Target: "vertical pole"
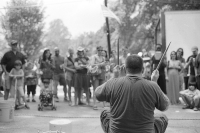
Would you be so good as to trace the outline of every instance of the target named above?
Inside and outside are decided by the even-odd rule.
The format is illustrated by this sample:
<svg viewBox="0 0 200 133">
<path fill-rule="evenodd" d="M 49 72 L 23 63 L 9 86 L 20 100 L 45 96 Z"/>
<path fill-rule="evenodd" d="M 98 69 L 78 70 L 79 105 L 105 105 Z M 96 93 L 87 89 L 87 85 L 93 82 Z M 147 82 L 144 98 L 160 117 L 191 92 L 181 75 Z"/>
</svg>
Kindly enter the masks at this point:
<svg viewBox="0 0 200 133">
<path fill-rule="evenodd" d="M 118 36 L 117 48 L 117 52 L 118 56 L 117 55 L 118 62 L 118 66 L 119 64 L 119 38 Z"/>
<path fill-rule="evenodd" d="M 108 56 L 110 59 L 111 51 L 110 38 L 110 34 L 109 25 L 109 21 L 107 17 L 106 18 L 107 32 L 106 33 L 107 37 L 108 51 Z M 107 0 L 105 0 L 105 5 L 107 8 Z"/>
</svg>

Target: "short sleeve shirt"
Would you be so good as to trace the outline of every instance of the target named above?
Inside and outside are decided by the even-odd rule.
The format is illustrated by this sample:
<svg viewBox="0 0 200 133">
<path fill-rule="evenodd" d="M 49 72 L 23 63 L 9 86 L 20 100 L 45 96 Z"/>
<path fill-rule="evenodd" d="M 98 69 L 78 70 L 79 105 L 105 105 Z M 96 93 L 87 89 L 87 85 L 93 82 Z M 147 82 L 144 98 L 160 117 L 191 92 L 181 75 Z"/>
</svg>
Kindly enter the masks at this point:
<svg viewBox="0 0 200 133">
<path fill-rule="evenodd" d="M 101 101 L 105 101 L 110 102 L 111 107 L 110 108 L 111 117 L 110 120 L 110 133 L 152 133 L 154 129 L 154 112 L 155 108 L 156 108 L 162 111 L 166 109 L 167 108 L 169 103 L 169 99 L 165 96 L 160 88 L 155 82 L 149 81 L 139 77 L 133 76 L 124 76 L 126 77 L 116 78 L 112 79 L 107 82 L 102 90 L 101 89 L 99 95 L 97 91 L 96 95 L 97 99 Z"/>
<path fill-rule="evenodd" d="M 89 60 L 89 58 L 87 57 L 81 57 L 83 58 L 77 57 L 79 58 L 75 58 L 75 62 L 79 64 L 77 65 L 87 65 L 87 63 Z M 87 68 L 82 69 L 76 70 L 77 73 L 82 74 L 87 74 Z"/>
<path fill-rule="evenodd" d="M 12 75 L 24 75 L 24 73 L 22 69 L 21 68 L 18 72 L 15 68 L 13 68 L 10 73 Z M 23 85 L 24 81 L 23 83 L 24 79 L 23 77 L 21 78 L 17 78 L 17 86 L 23 86 Z M 15 85 L 16 80 L 11 80 L 11 83 L 14 87 Z"/>
<path fill-rule="evenodd" d="M 25 62 L 26 57 L 22 54 L 23 53 L 18 52 L 17 51 L 15 55 L 13 51 L 8 51 L 10 52 L 5 53 L 1 61 L 1 65 L 5 65 L 6 67 L 6 71 L 9 72 L 14 68 L 14 64 L 16 60 L 20 60 L 24 66 Z"/>
</svg>

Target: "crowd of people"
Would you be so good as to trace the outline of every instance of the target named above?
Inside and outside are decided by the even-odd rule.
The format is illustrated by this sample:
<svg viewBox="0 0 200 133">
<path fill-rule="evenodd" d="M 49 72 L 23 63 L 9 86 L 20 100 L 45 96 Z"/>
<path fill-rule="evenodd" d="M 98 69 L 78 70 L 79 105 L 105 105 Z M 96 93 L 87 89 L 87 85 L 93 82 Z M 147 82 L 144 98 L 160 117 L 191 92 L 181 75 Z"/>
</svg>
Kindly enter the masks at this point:
<svg viewBox="0 0 200 133">
<path fill-rule="evenodd" d="M 126 59 L 129 56 L 127 48 L 122 49 L 122 55 L 118 60 L 116 52 L 113 50 L 109 59 L 108 54 L 100 45 L 96 49 L 96 54 L 89 57 L 88 54 L 88 50 L 81 47 L 77 48 L 76 55 L 73 49 L 68 49 L 68 53 L 66 57 L 62 56 L 59 49 L 55 47 L 53 54 L 51 53 L 50 49 L 45 49 L 43 53 L 37 61 L 28 60 L 22 53 L 18 51 L 18 43 L 12 40 L 11 44 L 12 50 L 4 54 L 1 63 L 3 72 L 4 86 L 4 99 L 13 98 L 16 96 L 16 109 L 20 103 L 20 98 L 22 98 L 26 108 L 29 108 L 28 103 L 29 101 L 36 102 L 35 95 L 37 86 L 43 87 L 44 80 L 48 79 L 53 82 L 49 83 L 52 89 L 55 101 L 59 102 L 58 91 L 58 84 L 63 87 L 64 100 L 69 102 L 70 106 L 84 105 L 93 106 L 93 109 L 97 109 L 95 93 L 96 88 L 104 83 L 113 77 L 119 77 L 120 73 L 120 69 L 124 67 Z M 200 55 L 197 47 L 192 47 L 192 54 L 186 61 L 183 57 L 184 52 L 182 48 L 180 48 L 176 51 L 171 52 L 169 61 L 165 58 L 161 63 L 159 69 L 159 77 L 157 82 L 162 91 L 167 95 L 172 105 L 173 104 L 180 104 L 180 96 L 186 105 L 182 108 L 193 108 L 197 111 L 199 108 L 200 90 Z M 163 45 L 157 44 L 155 48 L 155 52 L 152 56 L 144 49 L 138 54 L 143 60 L 143 78 L 151 81 L 151 74 L 157 67 L 163 53 L 161 51 Z M 82 101 L 84 92 L 86 96 L 86 102 Z M 74 88 L 74 98 L 72 101 L 72 88 Z M 91 96 L 93 96 L 93 105 L 91 105 L 90 100 Z M 25 99 L 25 89 L 28 96 Z M 92 93 L 90 90 L 91 86 L 93 89 Z M 16 89 L 18 93 L 14 93 Z M 125 69 L 124 74 L 125 76 Z"/>
</svg>

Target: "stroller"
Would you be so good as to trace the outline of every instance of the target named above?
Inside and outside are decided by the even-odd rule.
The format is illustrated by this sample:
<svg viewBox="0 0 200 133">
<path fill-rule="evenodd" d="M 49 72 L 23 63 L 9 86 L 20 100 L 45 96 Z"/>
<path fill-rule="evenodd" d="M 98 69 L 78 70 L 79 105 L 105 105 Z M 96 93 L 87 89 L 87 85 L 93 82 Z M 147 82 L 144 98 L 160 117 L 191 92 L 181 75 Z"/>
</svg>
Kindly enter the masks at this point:
<svg viewBox="0 0 200 133">
<path fill-rule="evenodd" d="M 38 111 L 43 111 L 44 107 L 51 107 L 52 110 L 56 110 L 56 108 L 53 95 L 53 74 L 51 72 L 47 71 L 45 71 L 47 72 L 43 71 L 41 76 L 42 86 L 39 98 L 40 102 L 38 105 Z"/>
</svg>

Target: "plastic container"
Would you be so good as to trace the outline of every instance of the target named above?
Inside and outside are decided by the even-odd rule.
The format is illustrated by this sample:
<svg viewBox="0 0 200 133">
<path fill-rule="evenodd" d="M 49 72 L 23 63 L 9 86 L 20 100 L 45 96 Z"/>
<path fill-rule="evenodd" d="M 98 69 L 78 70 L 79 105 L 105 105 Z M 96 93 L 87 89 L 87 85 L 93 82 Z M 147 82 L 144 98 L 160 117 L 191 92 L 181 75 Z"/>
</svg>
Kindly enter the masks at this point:
<svg viewBox="0 0 200 133">
<path fill-rule="evenodd" d="M 14 100 L 10 99 L 8 100 L 0 100 L 0 122 L 9 122 L 14 120 L 14 102 L 15 104 Z"/>
</svg>

